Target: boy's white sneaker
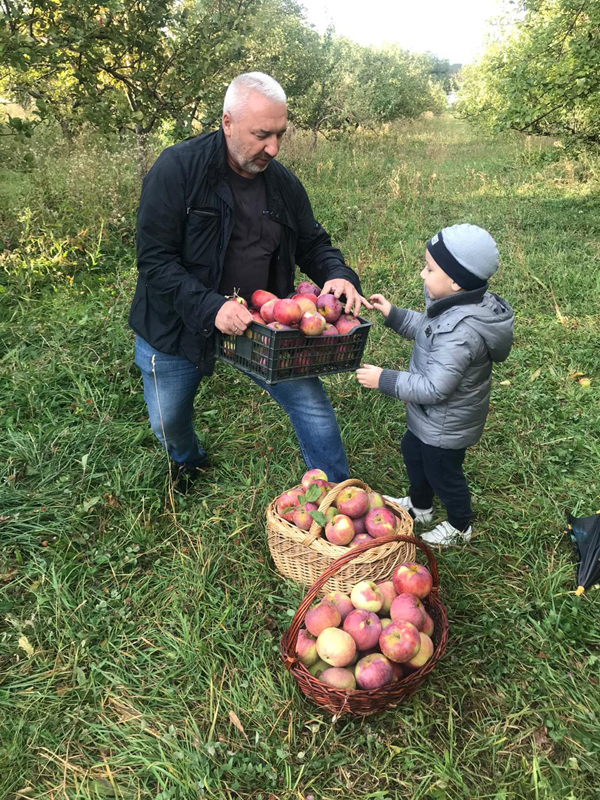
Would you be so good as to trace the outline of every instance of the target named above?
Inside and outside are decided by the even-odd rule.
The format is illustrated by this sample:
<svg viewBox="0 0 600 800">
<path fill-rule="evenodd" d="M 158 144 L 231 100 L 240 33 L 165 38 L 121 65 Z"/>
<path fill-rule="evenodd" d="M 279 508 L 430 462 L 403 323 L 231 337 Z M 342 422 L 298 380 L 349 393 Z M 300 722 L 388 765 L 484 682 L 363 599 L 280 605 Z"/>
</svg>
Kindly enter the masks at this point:
<svg viewBox="0 0 600 800">
<path fill-rule="evenodd" d="M 460 531 L 453 526 L 447 521 L 443 521 L 431 530 L 421 535 L 420 538 L 428 544 L 432 545 L 445 546 L 467 543 L 471 540 L 472 532 L 472 528 L 470 525 L 466 531 Z"/>
<path fill-rule="evenodd" d="M 399 498 L 395 498 L 384 495 L 384 499 L 389 500 L 401 506 L 410 512 L 416 522 L 423 523 L 428 523 L 432 521 L 433 517 L 433 507 L 426 509 L 417 508 L 413 505 L 409 496 Z"/>
</svg>

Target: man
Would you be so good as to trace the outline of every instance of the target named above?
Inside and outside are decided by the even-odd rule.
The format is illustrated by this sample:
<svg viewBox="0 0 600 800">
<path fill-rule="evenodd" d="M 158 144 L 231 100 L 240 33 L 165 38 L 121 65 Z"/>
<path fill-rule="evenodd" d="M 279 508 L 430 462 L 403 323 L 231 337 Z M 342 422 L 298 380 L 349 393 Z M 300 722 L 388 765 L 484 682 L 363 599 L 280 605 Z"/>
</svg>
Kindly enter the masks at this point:
<svg viewBox="0 0 600 800">
<path fill-rule="evenodd" d="M 265 288 L 284 298 L 292 291 L 296 264 L 326 292 L 345 297 L 345 310 L 358 313 L 361 304 L 371 307 L 361 295 L 358 276 L 349 268 L 321 225 L 315 221 L 306 192 L 298 179 L 275 160 L 287 125 L 286 97 L 280 85 L 270 76 L 255 72 L 236 77 L 225 94 L 222 126 L 218 131 L 176 144 L 163 151 L 144 180 L 138 212 L 137 238 L 138 280 L 128 321 L 136 333 L 135 362 L 142 372 L 145 398 L 153 432 L 167 450 L 181 477 L 191 480 L 206 461 L 206 452 L 200 448 L 193 426 L 193 401 L 201 379 L 214 370 L 214 330 L 241 336 L 253 318 L 246 308 L 230 297 L 236 290 L 248 299 L 255 289 Z M 268 386 L 255 379 L 285 410 L 294 426 L 307 468 L 322 468 L 333 482 L 348 478 L 348 466 L 335 415 L 318 377 Z"/>
</svg>

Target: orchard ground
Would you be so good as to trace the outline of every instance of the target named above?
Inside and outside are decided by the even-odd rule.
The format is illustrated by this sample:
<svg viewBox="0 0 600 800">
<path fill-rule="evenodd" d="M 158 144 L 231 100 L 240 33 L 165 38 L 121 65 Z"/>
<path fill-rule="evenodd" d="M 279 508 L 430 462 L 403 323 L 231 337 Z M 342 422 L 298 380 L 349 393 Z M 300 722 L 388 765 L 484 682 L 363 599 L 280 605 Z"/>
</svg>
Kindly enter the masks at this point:
<svg viewBox="0 0 600 800">
<path fill-rule="evenodd" d="M 0 218 L 3 230 L 0 382 L 1 474 L 0 796 L 8 798 L 128 798 L 178 800 L 201 798 L 355 800 L 590 799 L 597 796 L 600 749 L 600 592 L 592 590 L 579 599 L 573 595 L 575 563 L 564 529 L 567 510 L 588 515 L 600 507 L 599 387 L 600 215 L 598 162 L 588 157 L 575 162 L 550 141 L 487 135 L 446 117 L 311 146 L 301 134 L 287 142 L 283 159 L 305 182 L 318 217 L 360 274 L 366 293 L 383 292 L 396 304 L 421 307 L 421 270 L 425 240 L 443 226 L 468 220 L 488 228 L 498 241 L 502 265 L 492 288 L 510 301 L 516 312 L 515 346 L 508 362 L 495 368 L 491 413 L 483 440 L 468 453 L 466 467 L 473 492 L 476 537 L 469 546 L 440 553 L 438 564 L 451 627 L 448 653 L 410 702 L 374 718 L 334 721 L 304 699 L 280 662 L 277 644 L 304 592 L 275 573 L 266 543 L 264 508 L 305 472 L 288 420 L 249 379 L 222 364 L 200 388 L 196 404 L 198 431 L 213 464 L 189 496 L 172 496 L 165 478 L 166 460 L 149 431 L 126 318 L 135 280 L 133 233 L 138 192 L 133 151 L 84 133 L 68 146 L 48 131 L 24 145 L 1 143 Z M 326 379 L 354 475 L 379 491 L 397 496 L 408 488 L 398 449 L 405 422 L 402 404 L 360 388 L 352 374 Z M 373 315 L 365 361 L 393 368 L 405 366 L 411 350 Z"/>
</svg>

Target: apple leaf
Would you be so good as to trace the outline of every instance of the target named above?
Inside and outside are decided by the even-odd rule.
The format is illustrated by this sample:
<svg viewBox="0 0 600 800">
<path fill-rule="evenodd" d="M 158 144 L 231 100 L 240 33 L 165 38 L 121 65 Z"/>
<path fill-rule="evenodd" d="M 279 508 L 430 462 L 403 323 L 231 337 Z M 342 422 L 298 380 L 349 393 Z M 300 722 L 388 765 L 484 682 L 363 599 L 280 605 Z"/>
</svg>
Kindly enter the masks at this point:
<svg viewBox="0 0 600 800">
<path fill-rule="evenodd" d="M 323 528 L 326 524 L 327 520 L 325 516 L 322 512 L 316 510 L 311 512 L 310 511 L 310 515 L 313 520 Z"/>
<path fill-rule="evenodd" d="M 321 488 L 316 484 L 311 484 L 306 491 L 304 498 L 304 502 L 315 502 L 321 495 Z"/>
</svg>

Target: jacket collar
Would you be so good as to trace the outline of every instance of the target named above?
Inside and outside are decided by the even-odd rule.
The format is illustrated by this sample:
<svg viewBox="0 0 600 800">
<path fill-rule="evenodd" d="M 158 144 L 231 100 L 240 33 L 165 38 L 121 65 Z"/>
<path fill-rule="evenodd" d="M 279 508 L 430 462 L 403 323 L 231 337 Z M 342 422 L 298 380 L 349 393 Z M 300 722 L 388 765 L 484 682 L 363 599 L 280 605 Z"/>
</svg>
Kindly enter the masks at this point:
<svg viewBox="0 0 600 800">
<path fill-rule="evenodd" d="M 473 304 L 479 304 L 482 300 L 488 288 L 488 282 L 485 286 L 472 290 L 457 293 L 428 303 L 426 311 L 428 317 L 435 318 L 445 311 L 455 306 Z"/>
</svg>

